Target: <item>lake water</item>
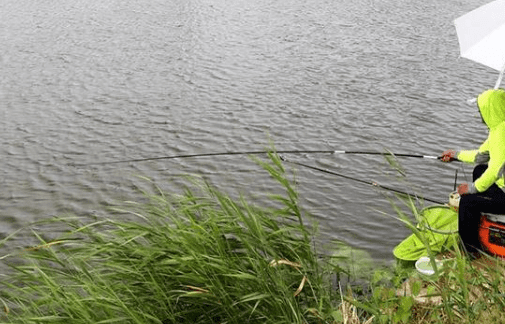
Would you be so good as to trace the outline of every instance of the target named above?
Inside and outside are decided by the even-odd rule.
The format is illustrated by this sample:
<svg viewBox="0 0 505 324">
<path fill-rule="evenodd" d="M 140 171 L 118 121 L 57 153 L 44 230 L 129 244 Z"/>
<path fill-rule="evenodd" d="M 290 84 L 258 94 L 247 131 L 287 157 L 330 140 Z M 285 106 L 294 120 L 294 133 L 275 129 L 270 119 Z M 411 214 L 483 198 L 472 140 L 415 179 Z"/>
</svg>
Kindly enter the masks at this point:
<svg viewBox="0 0 505 324">
<path fill-rule="evenodd" d="M 137 190 L 148 186 L 139 176 L 149 177 L 165 191 L 179 191 L 183 174 L 199 174 L 214 185 L 234 195 L 261 196 L 273 186 L 265 173 L 246 156 L 232 156 L 160 160 L 132 163 L 73 166 L 83 164 L 185 154 L 263 150 L 272 141 L 278 150 L 356 150 L 437 155 L 447 148 L 475 148 L 487 135 L 475 108 L 465 101 L 493 86 L 498 73 L 461 57 L 452 20 L 488 1 L 321 0 L 296 1 L 247 0 L 46 0 L 1 0 L 0 5 L 0 161 L 0 232 L 3 237 L 31 222 L 57 215 L 107 215 L 107 207 L 124 201 L 142 199 Z M 384 192 L 357 182 L 293 165 L 285 165 L 294 170 L 304 206 L 320 224 L 319 239 L 324 242 L 335 239 L 366 250 L 377 260 L 393 260 L 392 249 L 410 233 L 397 219 Z M 398 189 L 413 188 L 420 195 L 445 202 L 453 188 L 456 169 L 462 182 L 472 168 L 425 159 L 400 158 L 409 184 L 405 184 L 380 156 L 341 154 L 289 155 L 289 159 Z"/>
</svg>

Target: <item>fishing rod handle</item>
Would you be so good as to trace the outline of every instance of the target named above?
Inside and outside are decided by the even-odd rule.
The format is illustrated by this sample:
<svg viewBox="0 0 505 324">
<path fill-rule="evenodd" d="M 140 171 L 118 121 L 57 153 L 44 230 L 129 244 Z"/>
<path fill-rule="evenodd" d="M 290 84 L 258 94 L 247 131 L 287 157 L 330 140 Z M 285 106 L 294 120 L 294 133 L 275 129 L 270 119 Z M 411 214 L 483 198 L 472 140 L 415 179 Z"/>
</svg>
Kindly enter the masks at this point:
<svg viewBox="0 0 505 324">
<path fill-rule="evenodd" d="M 350 151 L 340 150 L 336 150 L 332 152 L 334 153 L 332 154 L 357 154 L 378 155 L 388 155 L 402 157 L 424 158 L 429 159 L 440 159 L 441 157 L 427 155 L 409 154 L 398 153 L 388 152 L 382 152 L 362 151 Z"/>
<path fill-rule="evenodd" d="M 455 161 L 459 162 L 460 160 L 458 158 L 452 157 L 449 159 L 450 160 L 444 163 L 447 163 Z M 442 162 L 445 162 L 443 161 L 442 160 L 443 156 L 438 156 L 436 157 L 429 157 L 431 158 L 435 158 L 442 161 Z"/>
</svg>

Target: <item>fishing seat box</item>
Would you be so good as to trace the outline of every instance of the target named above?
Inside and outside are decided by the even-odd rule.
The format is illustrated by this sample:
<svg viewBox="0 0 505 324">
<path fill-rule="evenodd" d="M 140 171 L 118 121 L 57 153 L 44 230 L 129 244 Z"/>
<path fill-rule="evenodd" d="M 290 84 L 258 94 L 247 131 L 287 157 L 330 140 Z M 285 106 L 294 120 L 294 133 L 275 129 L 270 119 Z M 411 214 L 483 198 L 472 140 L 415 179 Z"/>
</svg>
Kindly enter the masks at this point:
<svg viewBox="0 0 505 324">
<path fill-rule="evenodd" d="M 481 216 L 479 230 L 479 240 L 484 250 L 489 253 L 500 257 L 505 259 L 505 214 L 498 214 L 482 213 Z"/>
</svg>

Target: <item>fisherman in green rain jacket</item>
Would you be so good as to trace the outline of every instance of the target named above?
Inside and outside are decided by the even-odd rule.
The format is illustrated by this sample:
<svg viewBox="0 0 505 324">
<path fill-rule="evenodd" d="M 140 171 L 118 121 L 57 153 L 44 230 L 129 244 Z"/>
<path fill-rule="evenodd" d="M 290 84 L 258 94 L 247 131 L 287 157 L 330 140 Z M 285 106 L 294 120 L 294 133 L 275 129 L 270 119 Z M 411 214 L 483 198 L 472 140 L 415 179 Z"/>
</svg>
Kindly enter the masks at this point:
<svg viewBox="0 0 505 324">
<path fill-rule="evenodd" d="M 441 158 L 445 163 L 456 159 L 468 163 L 472 163 L 476 165 L 473 172 L 473 182 L 460 184 L 457 191 L 461 195 L 458 214 L 459 227 L 459 234 L 468 252 L 473 253 L 481 249 L 478 236 L 480 217 L 481 212 L 500 214 L 505 214 L 505 89 L 487 90 L 478 96 L 477 103 L 482 119 L 489 129 L 488 137 L 478 150 L 464 150 L 460 151 L 448 150 L 444 151 Z"/>
</svg>

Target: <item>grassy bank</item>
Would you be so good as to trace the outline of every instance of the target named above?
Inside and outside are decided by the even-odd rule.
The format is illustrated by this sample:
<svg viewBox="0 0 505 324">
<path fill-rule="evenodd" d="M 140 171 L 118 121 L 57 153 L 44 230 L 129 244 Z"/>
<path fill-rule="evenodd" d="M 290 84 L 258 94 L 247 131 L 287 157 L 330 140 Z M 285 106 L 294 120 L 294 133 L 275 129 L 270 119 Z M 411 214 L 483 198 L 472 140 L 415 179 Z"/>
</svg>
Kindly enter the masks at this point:
<svg viewBox="0 0 505 324">
<path fill-rule="evenodd" d="M 474 265 L 456 251 L 452 259 L 444 263 L 439 274 L 431 278 L 423 278 L 401 268 L 369 272 L 367 289 L 341 291 L 337 279 L 344 274 L 348 260 L 320 256 L 312 239 L 316 233 L 314 224 L 305 224 L 308 218 L 300 206 L 297 192 L 277 155 L 271 154 L 268 162 L 257 161 L 277 182 L 279 187 L 271 191 L 284 193 L 270 197 L 277 207 L 265 208 L 248 203 L 245 198 L 233 199 L 204 183 L 192 183 L 182 195 L 171 195 L 158 191 L 146 193 L 149 203 L 131 203 L 114 211 L 119 214 L 129 213 L 131 220 L 121 222 L 117 216 L 85 224 L 71 218 L 50 220 L 47 224 L 66 228 L 67 232 L 56 240 L 45 241 L 40 237 L 41 223 L 33 234 L 39 241 L 38 245 L 24 248 L 1 259 L 13 270 L 4 275 L 0 283 L 0 301 L 5 309 L 0 316 L 3 323 L 472 323 L 478 322 L 500 323 L 504 309 L 502 265 L 493 259 Z"/>
</svg>

